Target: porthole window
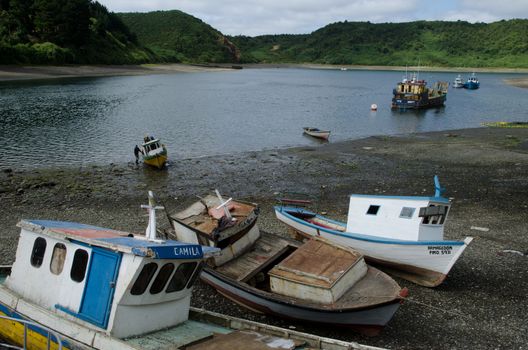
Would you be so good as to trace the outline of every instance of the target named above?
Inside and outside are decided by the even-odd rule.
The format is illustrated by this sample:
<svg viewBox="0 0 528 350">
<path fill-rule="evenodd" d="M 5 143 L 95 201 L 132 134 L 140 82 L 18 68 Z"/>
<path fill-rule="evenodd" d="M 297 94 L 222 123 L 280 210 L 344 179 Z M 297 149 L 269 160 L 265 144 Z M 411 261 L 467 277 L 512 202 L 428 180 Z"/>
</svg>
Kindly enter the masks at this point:
<svg viewBox="0 0 528 350">
<path fill-rule="evenodd" d="M 71 269 L 70 274 L 71 279 L 76 282 L 81 282 L 84 280 L 88 261 L 88 252 L 82 249 L 77 249 L 75 252 Z"/>
<path fill-rule="evenodd" d="M 202 264 L 201 262 L 195 270 L 186 287 L 188 289 L 192 287 L 197 278 L 200 274 L 203 266 L 203 262 Z"/>
<path fill-rule="evenodd" d="M 378 212 L 380 207 L 379 205 L 370 205 L 368 209 L 366 214 L 369 215 L 377 215 Z"/>
<path fill-rule="evenodd" d="M 66 247 L 65 245 L 61 243 L 57 243 L 54 247 L 50 264 L 50 270 L 53 274 L 58 275 L 63 271 L 63 269 L 66 257 Z"/>
<path fill-rule="evenodd" d="M 167 288 L 166 292 L 169 293 L 179 291 L 185 287 L 197 265 L 197 262 L 187 262 L 185 263 L 181 263 L 178 267 L 171 280 Z"/>
<path fill-rule="evenodd" d="M 140 295 L 144 293 L 148 286 L 158 267 L 157 263 L 151 262 L 153 263 L 148 263 L 144 265 L 131 290 L 131 295 Z"/>
<path fill-rule="evenodd" d="M 174 264 L 170 263 L 167 263 L 161 268 L 152 285 L 150 289 L 150 293 L 153 294 L 157 294 L 161 292 L 165 287 L 174 269 Z"/>
<path fill-rule="evenodd" d="M 32 266 L 36 267 L 37 268 L 41 266 L 42 264 L 47 244 L 45 239 L 41 237 L 37 237 L 35 241 L 33 247 L 30 261 Z"/>
</svg>

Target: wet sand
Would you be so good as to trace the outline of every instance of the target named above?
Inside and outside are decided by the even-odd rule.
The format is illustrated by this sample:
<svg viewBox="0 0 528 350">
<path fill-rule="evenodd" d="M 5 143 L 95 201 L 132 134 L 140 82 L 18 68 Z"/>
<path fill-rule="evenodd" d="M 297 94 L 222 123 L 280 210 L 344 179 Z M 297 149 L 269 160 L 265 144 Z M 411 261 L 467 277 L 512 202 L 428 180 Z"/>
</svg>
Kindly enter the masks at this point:
<svg viewBox="0 0 528 350">
<path fill-rule="evenodd" d="M 503 79 L 508 84 L 519 87 L 524 88 L 528 88 L 528 77 L 523 77 L 519 78 Z"/>
<path fill-rule="evenodd" d="M 80 77 L 93 77 L 112 76 L 133 75 L 164 74 L 234 70 L 232 64 L 203 65 L 177 64 L 144 64 L 142 65 L 89 65 L 81 66 L 77 65 L 61 66 L 28 66 L 6 65 L 0 66 L 0 81 L 67 78 Z M 295 68 L 340 70 L 338 69 L 363 70 L 428 71 L 468 73 L 468 71 L 475 72 L 502 73 L 528 73 L 528 69 L 518 68 L 486 68 L 440 67 L 419 67 L 385 66 L 341 65 L 309 64 L 240 64 L 235 67 L 250 68 Z M 515 78 L 504 80 L 514 86 L 528 87 L 527 78 Z"/>
<path fill-rule="evenodd" d="M 145 64 L 143 65 L 93 65 L 79 66 L 75 65 L 65 66 L 22 66 L 8 65 L 0 66 L 0 81 L 19 80 L 45 79 L 85 77 L 132 75 L 162 74 L 173 73 L 183 73 L 227 70 L 231 70 L 230 66 L 221 67 L 217 66 L 205 66 L 181 64 Z"/>
<path fill-rule="evenodd" d="M 316 210 L 327 212 L 328 216 L 343 220 L 347 214 L 349 193 L 409 195 L 430 195 L 434 193 L 433 176 L 437 174 L 453 204 L 445 230 L 446 238 L 460 240 L 467 236 L 474 236 L 473 240 L 442 285 L 433 289 L 418 286 L 397 278 L 401 286 L 409 289 L 409 297 L 379 337 L 367 338 L 347 330 L 303 324 L 255 314 L 245 310 L 217 294 L 208 286 L 198 283 L 192 301 L 192 305 L 228 314 L 317 334 L 375 346 L 403 349 L 473 349 L 526 349 L 528 312 L 527 300 L 528 278 L 528 129 L 479 128 L 397 136 L 382 136 L 322 145 L 314 140 L 313 146 L 192 159 L 178 159 L 177 146 L 167 141 L 171 163 L 167 170 L 159 171 L 135 165 L 131 155 L 128 163 L 113 165 L 86 165 L 79 168 L 46 169 L 30 171 L 0 168 L 0 200 L 2 207 L 0 226 L 0 265 L 13 263 L 19 230 L 15 225 L 21 218 L 34 218 L 75 221 L 141 233 L 147 225 L 147 217 L 139 206 L 147 201 L 147 190 L 153 190 L 171 212 L 196 200 L 195 195 L 202 195 L 216 188 L 227 196 L 254 201 L 261 205 L 260 228 L 267 231 L 286 234 L 287 228 L 275 219 L 272 209 L 279 191 L 305 192 L 317 199 Z M 159 218 L 160 225 L 168 224 L 162 213 Z M 475 230 L 470 227 L 481 227 L 489 230 Z"/>
</svg>

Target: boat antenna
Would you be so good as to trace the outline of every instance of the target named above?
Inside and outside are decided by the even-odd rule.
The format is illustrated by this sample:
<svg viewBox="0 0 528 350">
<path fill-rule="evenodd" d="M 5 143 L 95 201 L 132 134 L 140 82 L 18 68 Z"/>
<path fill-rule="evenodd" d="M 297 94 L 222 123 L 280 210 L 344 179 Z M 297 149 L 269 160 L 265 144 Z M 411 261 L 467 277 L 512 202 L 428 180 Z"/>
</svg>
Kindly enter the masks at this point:
<svg viewBox="0 0 528 350">
<path fill-rule="evenodd" d="M 436 175 L 434 176 L 435 192 L 435 197 L 441 197 L 444 192 L 445 192 L 445 188 L 441 186 L 439 180 L 438 175 Z"/>
<path fill-rule="evenodd" d="M 418 81 L 419 79 L 420 70 L 420 66 L 421 62 L 420 63 L 420 59 L 419 57 L 418 63 L 417 76 L 416 80 Z"/>
<path fill-rule="evenodd" d="M 148 210 L 149 216 L 149 222 L 146 231 L 146 238 L 149 240 L 156 240 L 156 210 L 161 210 L 165 208 L 162 206 L 156 206 L 154 195 L 152 191 L 148 191 L 149 205 L 141 205 L 141 208 Z"/>
</svg>

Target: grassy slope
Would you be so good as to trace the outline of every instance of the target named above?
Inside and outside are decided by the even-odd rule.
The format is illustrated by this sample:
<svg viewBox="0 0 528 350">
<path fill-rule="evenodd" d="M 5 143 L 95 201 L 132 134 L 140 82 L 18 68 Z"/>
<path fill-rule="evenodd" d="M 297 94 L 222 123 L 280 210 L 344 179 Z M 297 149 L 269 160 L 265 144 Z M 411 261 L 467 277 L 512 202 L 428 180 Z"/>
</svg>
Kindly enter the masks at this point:
<svg viewBox="0 0 528 350">
<path fill-rule="evenodd" d="M 172 11 L 160 11 L 145 13 L 118 13 L 119 17 L 137 36 L 140 43 L 168 61 L 174 61 L 192 63 L 238 62 L 238 51 L 220 32 L 198 19 L 194 17 L 177 10 Z"/>
</svg>

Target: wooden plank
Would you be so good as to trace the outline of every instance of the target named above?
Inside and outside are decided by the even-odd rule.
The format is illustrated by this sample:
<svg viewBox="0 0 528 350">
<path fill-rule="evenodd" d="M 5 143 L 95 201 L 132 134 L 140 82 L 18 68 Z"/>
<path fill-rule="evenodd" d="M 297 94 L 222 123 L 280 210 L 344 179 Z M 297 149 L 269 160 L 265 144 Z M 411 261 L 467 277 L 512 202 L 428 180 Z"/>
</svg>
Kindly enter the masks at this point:
<svg viewBox="0 0 528 350">
<path fill-rule="evenodd" d="M 253 249 L 245 254 L 221 266 L 216 268 L 216 271 L 231 278 L 238 280 L 243 280 L 255 270 L 259 270 L 282 250 L 289 245 L 299 245 L 296 243 L 271 234 L 262 233 L 261 238 L 258 239 Z"/>
<path fill-rule="evenodd" d="M 184 348 L 187 350 L 226 350 L 241 349 L 264 350 L 269 350 L 273 348 L 284 349 L 290 349 L 292 350 L 304 344 L 304 342 L 297 340 L 276 337 L 262 334 L 255 332 L 236 331 L 229 334 L 215 334 L 213 338 L 204 342 L 186 347 Z"/>
</svg>

